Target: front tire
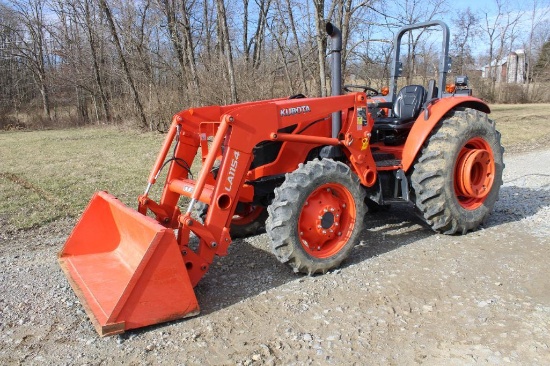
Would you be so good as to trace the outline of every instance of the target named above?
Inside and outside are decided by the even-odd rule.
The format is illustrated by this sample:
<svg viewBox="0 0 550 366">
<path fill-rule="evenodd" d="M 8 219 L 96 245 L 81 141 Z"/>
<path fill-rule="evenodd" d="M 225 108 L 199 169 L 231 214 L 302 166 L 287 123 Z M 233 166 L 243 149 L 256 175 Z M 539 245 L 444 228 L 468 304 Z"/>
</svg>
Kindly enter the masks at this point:
<svg viewBox="0 0 550 366">
<path fill-rule="evenodd" d="M 446 234 L 465 233 L 476 228 L 486 220 L 498 198 L 500 186 L 502 185 L 503 159 L 503 149 L 500 142 L 500 134 L 495 128 L 495 124 L 483 112 L 466 108 L 451 111 L 437 126 L 425 144 L 414 166 L 411 181 L 416 205 L 422 217 L 434 231 Z"/>
<path fill-rule="evenodd" d="M 358 241 L 367 207 L 364 203 L 365 193 L 357 177 L 346 164 L 328 159 L 311 161 L 298 167 L 294 172 L 287 174 L 284 183 L 275 190 L 275 198 L 268 208 L 269 216 L 266 223 L 266 230 L 271 239 L 272 250 L 279 260 L 290 265 L 294 271 L 308 274 L 323 273 L 338 266 L 349 254 L 353 247 Z"/>
</svg>

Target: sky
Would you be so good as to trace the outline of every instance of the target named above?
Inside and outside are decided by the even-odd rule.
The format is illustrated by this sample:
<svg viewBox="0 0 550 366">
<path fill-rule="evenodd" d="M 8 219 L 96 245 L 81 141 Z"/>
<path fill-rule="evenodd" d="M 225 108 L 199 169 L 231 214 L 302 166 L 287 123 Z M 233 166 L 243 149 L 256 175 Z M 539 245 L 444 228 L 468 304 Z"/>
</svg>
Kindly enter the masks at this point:
<svg viewBox="0 0 550 366">
<path fill-rule="evenodd" d="M 490 10 L 491 9 L 495 10 L 495 1 L 479 0 L 460 0 L 453 4 L 455 6 L 458 8 L 462 9 L 466 9 L 468 7 L 475 11 L 476 10 L 486 9 Z"/>
<path fill-rule="evenodd" d="M 514 50 L 523 48 L 531 29 L 531 19 L 533 12 L 533 3 L 537 4 L 536 18 L 545 22 L 542 28 L 546 28 L 547 38 L 550 33 L 550 0 L 499 0 L 503 5 L 503 9 L 508 9 L 512 16 L 522 14 L 518 23 L 516 40 L 512 49 Z M 458 11 L 456 12 L 450 12 L 441 19 L 449 25 L 452 37 L 454 31 L 453 20 L 457 12 L 466 10 L 468 7 L 484 22 L 485 13 L 489 14 L 489 24 L 493 24 L 496 16 L 498 13 L 497 0 L 450 0 L 449 3 Z M 472 50 L 475 56 L 483 55 L 486 52 L 487 46 L 486 42 L 481 39 L 474 39 Z"/>
</svg>

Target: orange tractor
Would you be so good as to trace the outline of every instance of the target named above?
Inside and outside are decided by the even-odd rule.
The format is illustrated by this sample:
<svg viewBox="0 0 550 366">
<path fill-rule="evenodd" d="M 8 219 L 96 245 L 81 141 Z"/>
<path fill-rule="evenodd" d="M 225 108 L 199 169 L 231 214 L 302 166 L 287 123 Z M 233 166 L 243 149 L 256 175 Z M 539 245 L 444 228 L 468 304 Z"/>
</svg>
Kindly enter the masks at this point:
<svg viewBox="0 0 550 366">
<path fill-rule="evenodd" d="M 487 118 L 489 106 L 466 93 L 449 94 L 444 91 L 448 65 L 449 29 L 444 23 L 437 21 L 404 27 L 397 34 L 389 95 L 383 96 L 370 87 L 344 87 L 348 92 L 342 96 L 340 66 L 341 35 L 338 28 L 328 23 L 327 32 L 332 40 L 332 96 L 321 98 L 292 97 L 224 106 L 212 106 L 185 110 L 176 114 L 150 175 L 145 193 L 139 197 L 137 211 L 127 207 L 110 194 L 101 191 L 95 194 L 59 255 L 60 264 L 99 333 L 105 335 L 198 314 L 199 306 L 193 289 L 208 270 L 215 256 L 225 256 L 234 237 L 254 234 L 264 227 L 271 240 L 271 249 L 279 260 L 290 265 L 294 271 L 309 274 L 323 273 L 340 265 L 357 242 L 369 207 L 400 200 L 413 203 L 424 220 L 435 231 L 448 234 L 462 234 L 475 229 L 487 218 L 497 199 L 502 182 L 503 150 L 493 121 Z M 397 80 L 400 71 L 399 52 L 402 36 L 409 30 L 440 25 L 443 35 L 443 54 L 440 59 L 438 82 L 431 81 L 427 89 L 419 85 L 408 85 L 397 91 Z M 147 195 L 164 168 L 168 169 L 160 199 L 157 203 Z M 191 171 L 191 165 L 200 150 L 203 165 L 195 178 Z M 184 209 L 180 210 L 180 197 L 189 197 Z M 190 245 L 191 235 L 198 237 L 198 245 Z"/>
</svg>

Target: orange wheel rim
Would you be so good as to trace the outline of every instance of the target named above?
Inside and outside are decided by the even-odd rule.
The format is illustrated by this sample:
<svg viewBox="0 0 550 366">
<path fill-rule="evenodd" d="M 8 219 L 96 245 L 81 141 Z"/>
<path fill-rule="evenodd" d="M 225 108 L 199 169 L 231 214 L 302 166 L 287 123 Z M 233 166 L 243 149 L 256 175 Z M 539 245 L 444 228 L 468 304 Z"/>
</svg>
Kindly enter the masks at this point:
<svg viewBox="0 0 550 366">
<path fill-rule="evenodd" d="M 495 166 L 494 157 L 490 145 L 484 139 L 476 137 L 468 141 L 462 148 L 459 153 L 455 168 L 455 193 L 460 204 L 464 209 L 472 210 L 481 206 L 485 200 L 491 189 L 495 178 Z"/>
<path fill-rule="evenodd" d="M 317 258 L 326 258 L 334 255 L 340 251 L 346 244 L 350 238 L 356 221 L 356 214 L 355 203 L 352 195 L 347 188 L 342 185 L 335 183 L 321 185 L 311 193 L 304 204 L 299 217 L 298 224 L 299 239 L 303 248 L 307 254 Z"/>
<path fill-rule="evenodd" d="M 262 213 L 265 208 L 261 206 L 255 206 L 251 204 L 246 203 L 238 212 L 236 210 L 231 221 L 231 224 L 242 225 L 246 225 L 251 223 L 255 221 Z"/>
</svg>

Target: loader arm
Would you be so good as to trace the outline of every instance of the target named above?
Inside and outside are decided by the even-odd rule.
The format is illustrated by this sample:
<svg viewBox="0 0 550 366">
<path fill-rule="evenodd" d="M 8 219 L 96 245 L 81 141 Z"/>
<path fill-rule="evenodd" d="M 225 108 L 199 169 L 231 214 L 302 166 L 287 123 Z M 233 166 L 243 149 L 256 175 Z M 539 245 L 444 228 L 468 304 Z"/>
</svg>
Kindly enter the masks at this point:
<svg viewBox="0 0 550 366">
<path fill-rule="evenodd" d="M 154 184 L 158 171 L 168 156 L 169 147 L 177 140 L 172 159 L 159 204 L 154 202 L 145 194 L 139 197 L 139 211 L 144 215 L 148 209 L 155 213 L 158 222 L 173 229 L 178 229 L 178 244 L 193 286 L 204 276 L 216 255 L 222 256 L 227 254 L 227 249 L 231 242 L 229 227 L 239 200 L 250 201 L 254 187 L 246 184 L 246 180 L 269 172 L 269 166 L 250 171 L 254 146 L 263 141 L 280 141 L 287 144 L 314 146 L 339 145 L 345 147 L 348 152 L 355 147 L 359 151 L 363 148 L 359 158 L 353 160 L 359 165 L 368 159 L 362 138 L 367 135 L 367 131 L 359 131 L 361 136 L 355 139 L 348 133 L 342 133 L 341 139 L 331 137 L 330 117 L 333 112 L 341 111 L 345 119 L 357 118 L 357 104 L 367 105 L 363 92 L 324 98 L 281 99 L 224 107 L 208 107 L 182 111 L 175 116 L 169 133 L 149 178 L 149 185 Z M 188 168 L 200 148 L 203 154 L 203 164 L 196 179 L 190 179 Z M 193 206 L 200 201 L 210 206 L 203 223 L 192 216 Z M 277 174 L 283 174 L 295 170 L 300 162 L 289 158 L 289 164 L 277 163 Z M 179 211 L 178 202 L 181 196 L 188 197 L 191 201 L 183 214 Z M 189 247 L 189 236 L 192 231 L 200 239 L 197 251 Z M 215 161 L 221 154 L 221 161 L 215 180 L 211 173 Z M 374 168 L 368 173 L 361 174 L 372 184 Z M 294 133 L 284 133 L 278 132 L 292 126 L 297 126 Z M 345 123 L 344 126 L 352 126 L 356 132 L 356 124 Z M 318 127 L 307 127 L 319 120 Z M 206 142 L 213 139 L 211 145 Z"/>
</svg>

